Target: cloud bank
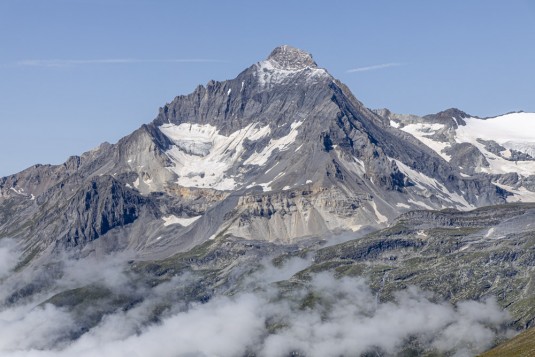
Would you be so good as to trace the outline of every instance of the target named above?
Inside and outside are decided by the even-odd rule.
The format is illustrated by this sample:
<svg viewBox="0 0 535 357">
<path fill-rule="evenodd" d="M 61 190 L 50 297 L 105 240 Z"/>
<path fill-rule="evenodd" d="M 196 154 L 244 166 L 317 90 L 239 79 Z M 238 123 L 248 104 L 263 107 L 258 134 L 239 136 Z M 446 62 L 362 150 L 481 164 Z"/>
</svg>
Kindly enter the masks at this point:
<svg viewBox="0 0 535 357">
<path fill-rule="evenodd" d="M 395 355 L 410 343 L 416 343 L 423 350 L 436 350 L 460 357 L 473 355 L 490 347 L 508 320 L 508 314 L 500 309 L 495 300 L 491 299 L 482 302 L 466 301 L 454 305 L 444 302 L 434 302 L 430 294 L 413 287 L 396 293 L 393 302 L 378 302 L 375 294 L 363 278 L 335 278 L 331 273 L 318 273 L 309 283 L 296 282 L 290 287 L 273 283 L 281 279 L 287 279 L 310 264 L 310 260 L 294 258 L 281 267 L 266 264 L 244 278 L 244 291 L 231 296 L 217 295 L 204 303 L 186 299 L 183 293 L 199 287 L 199 278 L 191 274 L 176 276 L 170 280 L 153 287 L 148 287 L 129 271 L 121 256 L 103 261 L 88 259 L 64 262 L 65 273 L 55 282 L 55 289 L 66 289 L 100 282 L 115 293 L 142 296 L 142 301 L 127 309 L 120 308 L 107 314 L 85 333 L 75 334 L 80 328 L 81 319 L 77 312 L 36 301 L 26 301 L 18 305 L 4 305 L 0 312 L 0 355 L 5 356 L 45 357 L 56 356 L 238 356 L 251 354 L 262 357 L 281 356 L 297 353 L 308 356 L 352 356 L 368 352 L 383 356 Z M 163 306 L 165 311 L 159 319 L 154 319 L 154 310 Z M 4 281 L 0 289 L 13 288 Z"/>
</svg>

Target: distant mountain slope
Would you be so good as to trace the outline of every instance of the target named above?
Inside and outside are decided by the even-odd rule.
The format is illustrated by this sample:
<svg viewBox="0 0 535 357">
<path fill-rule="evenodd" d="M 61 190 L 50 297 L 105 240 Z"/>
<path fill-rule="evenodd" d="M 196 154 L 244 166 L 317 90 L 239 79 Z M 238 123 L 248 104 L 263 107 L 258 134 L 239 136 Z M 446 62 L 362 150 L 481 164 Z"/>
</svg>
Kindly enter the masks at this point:
<svg viewBox="0 0 535 357">
<path fill-rule="evenodd" d="M 535 202 L 535 113 L 512 113 L 490 118 L 479 118 L 471 116 L 457 109 L 451 109 L 440 113 L 423 117 L 393 114 L 387 110 L 376 111 L 387 119 L 391 125 L 412 135 L 440 155 L 451 164 L 459 168 L 463 176 L 470 177 L 477 173 L 487 174 L 493 181 L 495 185 L 512 193 L 508 198 L 509 202 L 521 201 L 526 202 Z"/>
<path fill-rule="evenodd" d="M 535 306 L 533 302 L 532 278 L 535 271 L 535 204 L 519 203 L 481 208 L 467 212 L 451 210 L 435 211 L 412 211 L 400 216 L 388 228 L 374 232 L 362 238 L 318 250 L 315 255 L 313 265 L 301 276 L 325 270 L 334 270 L 341 276 L 368 276 L 373 287 L 379 290 L 381 298 L 390 299 L 392 292 L 404 287 L 418 286 L 452 302 L 468 299 L 479 300 L 494 296 L 502 307 L 507 307 L 517 328 L 533 326 L 535 319 Z"/>
</svg>

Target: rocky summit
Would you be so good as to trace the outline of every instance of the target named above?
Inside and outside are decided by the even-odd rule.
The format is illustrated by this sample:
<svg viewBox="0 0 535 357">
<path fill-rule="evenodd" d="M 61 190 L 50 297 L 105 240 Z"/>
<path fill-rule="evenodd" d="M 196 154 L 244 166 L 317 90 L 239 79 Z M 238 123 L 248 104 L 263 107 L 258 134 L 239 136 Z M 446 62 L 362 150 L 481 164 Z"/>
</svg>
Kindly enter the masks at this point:
<svg viewBox="0 0 535 357">
<path fill-rule="evenodd" d="M 231 80 L 200 85 L 190 94 L 176 97 L 161 108 L 155 119 L 114 144 L 105 143 L 60 165 L 36 165 L 11 176 L 0 178 L 0 237 L 14 241 L 20 258 L 5 282 L 10 288 L 0 296 L 10 306 L 39 300 L 76 312 L 81 329 L 68 332 L 73 340 L 99 324 L 103 316 L 144 303 L 142 290 L 120 293 L 95 281 L 63 286 L 57 282 L 67 274 L 68 262 L 124 256 L 139 285 L 160 287 L 182 274 L 192 274 L 198 282 L 180 293 L 184 301 L 209 301 L 215 297 L 247 290 L 247 278 L 266 257 L 280 265 L 293 258 L 314 259 L 300 269 L 277 280 L 282 295 L 299 290 L 321 272 L 331 272 L 336 278 L 367 277 L 378 302 L 395 300 L 397 290 L 415 286 L 431 291 L 440 299 L 454 303 L 467 299 L 495 298 L 502 308 L 510 306 L 514 328 L 531 326 L 535 313 L 530 304 L 533 266 L 533 206 L 528 202 L 535 202 L 535 136 L 525 127 L 535 127 L 535 113 L 511 113 L 483 120 L 455 108 L 422 117 L 392 113 L 389 109 L 371 110 L 353 96 L 348 87 L 319 67 L 308 52 L 285 45 L 275 48 L 266 59 L 250 66 Z M 174 302 L 167 294 L 143 324 L 158 321 Z M 430 351 L 434 348 L 414 343 L 410 335 L 400 345 L 404 351 Z M 319 296 L 302 294 L 303 307 L 321 304 Z M 268 334 L 284 328 L 284 323 L 270 320 Z M 388 354 L 390 350 L 369 346 L 361 351 Z M 100 300 L 97 308 L 89 312 L 81 308 Z"/>
<path fill-rule="evenodd" d="M 406 210 L 455 208 L 465 210 L 491 204 L 505 203 L 508 196 L 515 195 L 490 175 L 470 172 L 471 176 L 464 175 L 461 169 L 403 130 L 413 124 L 407 122 L 401 130 L 390 125 L 389 119 L 394 117 L 369 110 L 352 95 L 348 88 L 317 66 L 310 54 L 287 45 L 273 50 L 267 59 L 251 66 L 232 80 L 199 86 L 192 94 L 177 97 L 162 108 L 156 119 L 113 145 L 105 144 L 59 166 L 35 166 L 0 181 L 0 192 L 3 206 L 10 206 L 19 213 L 6 216 L 0 227 L 2 234 L 26 240 L 26 245 L 42 252 L 53 246 L 84 248 L 86 244 L 106 245 L 105 249 L 133 249 L 143 256 L 160 257 L 188 249 L 207 240 L 225 236 L 291 243 L 303 238 L 338 232 L 380 228 Z"/>
</svg>

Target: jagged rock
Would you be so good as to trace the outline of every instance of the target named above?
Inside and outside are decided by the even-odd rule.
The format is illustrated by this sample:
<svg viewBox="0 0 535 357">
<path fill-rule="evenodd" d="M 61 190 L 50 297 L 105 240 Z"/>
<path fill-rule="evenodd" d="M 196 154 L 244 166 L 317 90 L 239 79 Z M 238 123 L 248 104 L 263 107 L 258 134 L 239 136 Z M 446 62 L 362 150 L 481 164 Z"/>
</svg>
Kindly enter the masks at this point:
<svg viewBox="0 0 535 357">
<path fill-rule="evenodd" d="M 247 68 L 234 79 L 222 82 L 212 81 L 196 88 L 192 94 L 179 96 L 162 108 L 155 120 L 122 139 L 116 144 L 105 144 L 79 157 L 72 157 L 63 165 L 34 167 L 0 180 L 0 205 L 17 203 L 18 213 L 6 214 L 6 224 L 0 224 L 0 232 L 12 234 L 25 240 L 28 251 L 38 242 L 43 250 L 55 241 L 68 246 L 82 248 L 109 235 L 123 242 L 112 249 L 135 248 L 141 256 L 156 257 L 187 249 L 213 238 L 231 235 L 243 238 L 288 242 L 315 235 L 384 226 L 390 220 L 409 209 L 450 207 L 465 209 L 504 202 L 508 193 L 483 176 L 463 177 L 456 164 L 472 164 L 471 150 L 449 163 L 414 137 L 390 125 L 390 121 L 401 117 L 387 111 L 372 112 L 353 96 L 348 88 L 315 63 L 310 53 L 288 46 L 282 46 L 273 50 L 267 58 Z M 439 134 L 447 140 L 449 128 L 457 128 L 468 115 L 455 108 L 432 116 L 407 118 L 415 122 L 425 120 L 446 125 Z M 50 227 L 65 226 L 64 230 L 51 227 L 39 233 L 40 224 Z M 88 208 L 79 205 L 87 195 Z"/>
<path fill-rule="evenodd" d="M 530 326 L 535 318 L 532 306 L 532 278 L 535 258 L 532 223 L 535 216 L 534 205 L 520 204 L 474 208 L 504 203 L 514 198 L 528 199 L 535 189 L 535 176 L 525 169 L 533 146 L 529 143 L 499 143 L 493 140 L 460 140 L 459 134 L 475 118 L 455 108 L 424 117 L 395 114 L 386 109 L 373 111 L 355 98 L 346 86 L 317 65 L 310 54 L 287 45 L 276 48 L 267 59 L 249 67 L 233 79 L 197 87 L 192 94 L 179 96 L 161 108 L 155 119 L 114 144 L 106 143 L 61 165 L 37 165 L 0 180 L 0 237 L 16 238 L 23 253 L 10 278 L 15 290 L 5 294 L 7 304 L 29 301 L 39 294 L 47 297 L 46 302 L 78 313 L 79 330 L 72 331 L 71 338 L 77 338 L 107 314 L 121 308 L 124 312 L 142 302 L 147 289 L 182 276 L 191 277 L 193 284 L 172 284 L 172 291 L 148 318 L 156 323 L 169 302 L 206 302 L 214 295 L 239 293 L 263 260 L 274 258 L 274 264 L 293 257 L 313 256 L 312 266 L 277 284 L 288 292 L 318 272 L 331 269 L 337 276 L 355 275 L 367 277 L 378 300 L 391 301 L 395 291 L 414 285 L 434 292 L 441 302 L 497 296 L 500 305 L 510 307 L 516 326 Z M 109 256 L 118 252 L 128 255 L 128 266 L 137 290 L 121 289 L 121 294 L 113 294 L 114 287 L 101 287 L 100 282 L 67 290 L 57 283 L 65 272 L 63 257 Z"/>
</svg>

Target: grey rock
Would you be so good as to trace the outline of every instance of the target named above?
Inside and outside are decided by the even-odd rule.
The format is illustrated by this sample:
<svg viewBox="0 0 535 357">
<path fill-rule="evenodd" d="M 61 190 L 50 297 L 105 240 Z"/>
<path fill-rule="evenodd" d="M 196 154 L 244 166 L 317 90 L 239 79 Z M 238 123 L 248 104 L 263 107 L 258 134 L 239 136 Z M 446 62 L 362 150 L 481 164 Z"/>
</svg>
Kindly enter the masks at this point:
<svg viewBox="0 0 535 357">
<path fill-rule="evenodd" d="M 277 265 L 292 257 L 315 256 L 311 267 L 277 283 L 283 290 L 302 285 L 315 273 L 330 269 L 338 276 L 355 275 L 367 277 L 379 300 L 390 301 L 395 291 L 414 285 L 434 292 L 440 300 L 458 301 L 496 296 L 502 307 L 510 307 L 516 326 L 530 326 L 535 318 L 532 308 L 532 278 L 535 259 L 532 222 L 535 217 L 535 206 L 527 204 L 494 205 L 504 203 L 512 194 L 498 185 L 534 189 L 535 176 L 484 174 L 475 169 L 490 166 L 482 152 L 472 144 L 456 144 L 444 153 L 452 156 L 449 162 L 413 136 L 401 130 L 406 125 L 428 123 L 442 124 L 430 137 L 438 143 L 453 144 L 455 132 L 469 115 L 455 108 L 424 117 L 394 114 L 387 109 L 372 111 L 355 98 L 348 88 L 315 63 L 310 54 L 286 45 L 275 49 L 268 58 L 244 70 L 235 79 L 198 86 L 192 94 L 179 96 L 161 108 L 155 119 L 114 144 L 104 144 L 61 165 L 37 165 L 0 180 L 0 237 L 16 238 L 23 253 L 14 273 L 6 279 L 14 289 L 0 294 L 8 304 L 30 302 L 37 296 L 47 296 L 43 301 L 77 313 L 80 329 L 71 333 L 74 340 L 115 309 L 127 310 L 144 301 L 144 292 L 180 276 L 191 276 L 191 281 L 173 285 L 144 323 L 158 322 L 165 309 L 178 301 L 203 303 L 214 296 L 246 291 L 252 275 L 267 258 Z M 83 261 L 90 257 L 109 258 L 112 253 L 127 254 L 132 290 L 101 286 L 100 282 L 67 288 L 58 283 L 65 273 L 64 255 Z M 195 183 L 194 178 L 205 179 L 208 170 L 203 161 L 217 148 L 221 156 L 210 164 L 221 168 L 221 179 L 236 183 L 222 188 Z M 180 127 L 212 129 L 209 139 L 167 136 L 164 127 Z M 215 138 L 228 138 L 246 128 L 261 128 L 270 135 L 244 137 L 219 147 Z M 501 150 L 501 146 L 489 141 L 488 150 Z M 255 163 L 248 159 L 262 157 Z"/>
<path fill-rule="evenodd" d="M 502 153 L 507 150 L 504 146 L 500 145 L 494 141 L 490 140 L 486 140 L 478 139 L 478 143 L 479 142 L 485 145 L 485 149 L 506 160 L 511 161 L 531 161 L 535 160 L 533 157 L 526 153 L 518 151 L 513 149 L 509 149 L 510 155 L 506 156 Z"/>
<path fill-rule="evenodd" d="M 253 65 L 231 80 L 221 82 L 211 81 L 188 95 L 179 96 L 161 108 L 155 120 L 113 144 L 107 144 L 57 166 L 37 166 L 0 180 L 0 207 L 15 205 L 18 211 L 6 215 L 5 224 L 0 224 L 0 233 L 21 238 L 29 255 L 37 243 L 41 252 L 54 243 L 91 251 L 91 245 L 115 249 L 134 249 L 139 256 L 155 258 L 187 250 L 212 238 L 227 236 L 283 242 L 293 242 L 307 237 L 341 231 L 384 226 L 387 221 L 412 208 L 467 208 L 504 202 L 508 193 L 492 184 L 490 177 L 475 175 L 469 178 L 461 176 L 457 164 L 469 164 L 468 158 L 450 164 L 413 137 L 389 125 L 389 117 L 397 118 L 395 114 L 370 110 L 354 97 L 348 88 L 315 63 L 309 53 L 287 46 L 275 48 L 266 60 Z M 221 179 L 232 178 L 237 182 L 234 190 L 221 190 L 199 186 L 184 187 L 177 184 L 178 174 L 169 168 L 176 164 L 168 152 L 174 148 L 198 161 L 213 151 L 213 143 L 188 138 L 176 140 L 164 135 L 162 125 L 210 125 L 226 137 L 250 125 L 269 128 L 269 136 L 259 139 L 243 138 L 243 152 L 227 165 Z M 465 113 L 454 109 L 423 118 L 412 116 L 409 120 L 428 120 L 445 123 L 450 127 L 461 124 Z M 273 150 L 261 164 L 246 164 L 248 159 L 263 152 L 273 141 L 286 139 L 290 133 L 296 134 L 284 147 Z M 163 218 L 170 215 L 180 218 L 201 217 L 190 225 L 164 225 Z M 186 179 L 203 178 L 207 174 L 199 169 L 183 174 Z M 108 235 L 113 238 L 97 243 Z M 87 196 L 88 208 L 82 205 Z M 229 149 L 226 156 L 237 153 Z M 56 228 L 39 229 L 39 225 Z"/>
</svg>

